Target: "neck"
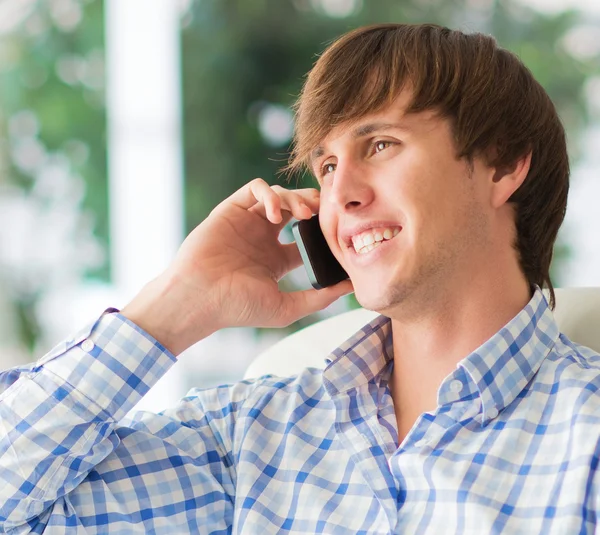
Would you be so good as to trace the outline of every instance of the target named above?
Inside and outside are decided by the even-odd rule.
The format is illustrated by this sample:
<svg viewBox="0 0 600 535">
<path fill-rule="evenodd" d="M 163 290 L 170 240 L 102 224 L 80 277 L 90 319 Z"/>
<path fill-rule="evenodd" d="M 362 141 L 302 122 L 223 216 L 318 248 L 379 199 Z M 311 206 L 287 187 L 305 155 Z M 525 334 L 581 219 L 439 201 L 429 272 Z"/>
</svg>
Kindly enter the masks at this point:
<svg viewBox="0 0 600 535">
<path fill-rule="evenodd" d="M 430 290 L 426 295 L 410 297 L 399 314 L 388 314 L 392 319 L 394 366 L 391 388 L 401 441 L 421 413 L 435 410 L 437 406 L 437 392 L 443 379 L 453 372 L 459 362 L 483 344 L 519 313 L 531 298 L 529 286 L 524 277 L 520 277 L 456 281 L 456 284 L 436 289 L 434 296 Z"/>
</svg>

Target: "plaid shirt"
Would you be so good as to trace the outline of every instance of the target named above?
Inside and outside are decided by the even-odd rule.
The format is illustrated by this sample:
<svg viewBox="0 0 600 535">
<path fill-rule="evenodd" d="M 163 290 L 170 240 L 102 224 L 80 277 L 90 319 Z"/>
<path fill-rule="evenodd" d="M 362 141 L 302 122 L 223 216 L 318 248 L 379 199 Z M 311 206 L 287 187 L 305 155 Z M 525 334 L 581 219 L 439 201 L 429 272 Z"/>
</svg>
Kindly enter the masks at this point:
<svg viewBox="0 0 600 535">
<path fill-rule="evenodd" d="M 600 356 L 561 335 L 539 287 L 526 307 L 486 343 L 462 360 L 439 388 L 437 410 L 422 415 L 398 448 L 396 423 L 388 383 L 393 363 L 390 321 L 380 316 L 334 352 L 325 371 L 309 369 L 292 378 L 267 377 L 206 390 L 193 390 L 175 408 L 158 414 L 142 413 L 124 421 L 127 412 L 176 361 L 158 342 L 117 313 L 108 313 L 74 339 L 60 345 L 34 365 L 7 371 L 0 375 L 0 533 L 96 534 L 274 533 L 381 534 L 595 534 L 600 503 L 598 464 L 600 449 Z"/>
</svg>

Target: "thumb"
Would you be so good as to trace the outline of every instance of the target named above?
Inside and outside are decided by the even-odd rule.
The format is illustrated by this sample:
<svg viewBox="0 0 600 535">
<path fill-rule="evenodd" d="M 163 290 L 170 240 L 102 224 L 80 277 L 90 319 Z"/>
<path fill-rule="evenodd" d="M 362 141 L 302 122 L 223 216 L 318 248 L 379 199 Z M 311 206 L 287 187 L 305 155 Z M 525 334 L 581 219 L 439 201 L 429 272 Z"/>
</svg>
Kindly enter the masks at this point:
<svg viewBox="0 0 600 535">
<path fill-rule="evenodd" d="M 291 292 L 283 294 L 284 301 L 283 306 L 284 313 L 281 318 L 286 326 L 301 318 L 321 310 L 325 308 L 338 299 L 343 296 L 353 292 L 352 282 L 348 279 L 333 286 L 318 290 L 313 289 Z"/>
</svg>

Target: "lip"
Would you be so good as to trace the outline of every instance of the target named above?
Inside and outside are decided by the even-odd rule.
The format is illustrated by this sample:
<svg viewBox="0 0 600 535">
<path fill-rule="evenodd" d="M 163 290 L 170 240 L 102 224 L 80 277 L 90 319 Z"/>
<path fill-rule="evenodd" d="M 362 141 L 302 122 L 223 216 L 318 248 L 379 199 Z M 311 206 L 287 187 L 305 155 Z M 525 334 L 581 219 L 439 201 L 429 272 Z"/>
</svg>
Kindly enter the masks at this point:
<svg viewBox="0 0 600 535">
<path fill-rule="evenodd" d="M 374 221 L 358 224 L 347 228 L 338 233 L 341 241 L 346 247 L 351 249 L 354 254 L 355 253 L 352 241 L 352 237 L 374 228 L 390 227 L 391 228 L 399 227 L 401 232 L 402 226 L 398 222 L 386 221 Z"/>
</svg>

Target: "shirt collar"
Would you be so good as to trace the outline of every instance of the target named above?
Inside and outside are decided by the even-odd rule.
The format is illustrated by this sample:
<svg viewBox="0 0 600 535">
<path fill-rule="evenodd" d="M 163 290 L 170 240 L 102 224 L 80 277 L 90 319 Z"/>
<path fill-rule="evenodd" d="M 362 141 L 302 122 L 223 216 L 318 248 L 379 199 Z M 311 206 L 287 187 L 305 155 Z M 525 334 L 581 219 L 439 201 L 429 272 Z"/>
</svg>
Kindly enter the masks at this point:
<svg viewBox="0 0 600 535">
<path fill-rule="evenodd" d="M 528 304 L 508 323 L 486 342 L 459 363 L 457 368 L 463 368 L 475 385 L 482 403 L 483 423 L 495 417 L 517 397 L 534 376 L 554 346 L 559 336 L 559 330 L 547 301 L 540 288 L 536 286 L 534 294 Z M 443 384 L 440 390 L 440 398 L 443 390 Z"/>
<path fill-rule="evenodd" d="M 492 419 L 515 399 L 535 374 L 543 361 L 552 349 L 559 335 L 559 330 L 545 297 L 537 285 L 531 300 L 516 316 L 485 343 L 458 363 L 456 371 L 444 380 L 438 392 L 438 403 L 442 405 L 465 397 L 477 390 L 482 403 L 483 423 Z M 390 319 L 384 316 L 378 316 L 331 353 L 328 358 L 330 362 L 323 372 L 324 385 L 331 396 L 343 393 L 367 383 L 381 374 L 389 361 L 393 359 L 392 329 Z M 457 394 L 453 391 L 451 382 L 459 378 L 473 383 Z"/>
<path fill-rule="evenodd" d="M 384 316 L 379 316 L 358 331 L 350 338 L 332 352 L 326 360 L 328 364 L 323 373 L 324 386 L 331 396 L 346 392 L 367 383 L 379 376 L 393 355 L 391 320 Z"/>
</svg>

